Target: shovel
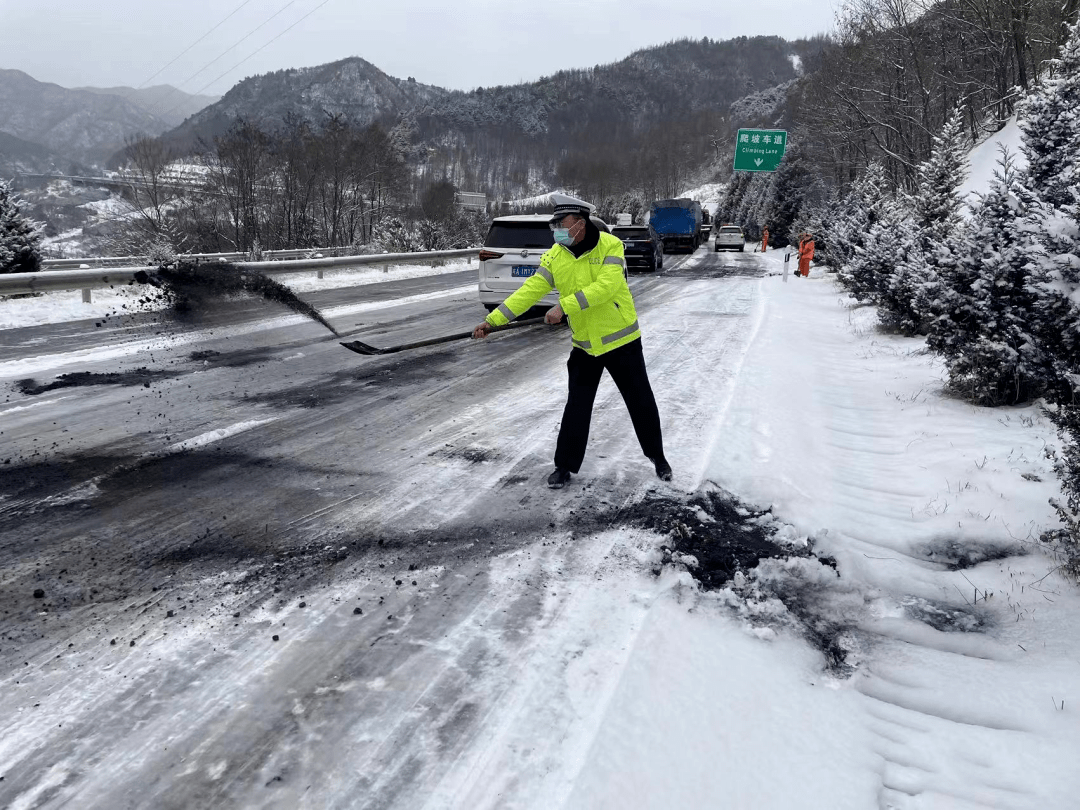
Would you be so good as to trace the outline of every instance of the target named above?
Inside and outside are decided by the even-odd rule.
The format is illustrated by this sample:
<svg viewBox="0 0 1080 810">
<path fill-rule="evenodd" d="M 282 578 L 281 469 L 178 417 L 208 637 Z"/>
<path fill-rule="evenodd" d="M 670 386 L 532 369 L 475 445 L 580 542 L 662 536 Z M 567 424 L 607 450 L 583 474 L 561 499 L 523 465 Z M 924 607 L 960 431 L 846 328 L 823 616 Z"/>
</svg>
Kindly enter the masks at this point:
<svg viewBox="0 0 1080 810">
<path fill-rule="evenodd" d="M 445 343 L 472 337 L 472 330 L 466 332 L 382 348 L 375 347 L 359 341 L 341 342 L 341 345 L 350 350 L 363 355 L 382 355 L 439 344 Z M 543 323 L 544 316 L 512 322 L 504 326 L 494 327 L 491 331 L 496 332 Z"/>
</svg>

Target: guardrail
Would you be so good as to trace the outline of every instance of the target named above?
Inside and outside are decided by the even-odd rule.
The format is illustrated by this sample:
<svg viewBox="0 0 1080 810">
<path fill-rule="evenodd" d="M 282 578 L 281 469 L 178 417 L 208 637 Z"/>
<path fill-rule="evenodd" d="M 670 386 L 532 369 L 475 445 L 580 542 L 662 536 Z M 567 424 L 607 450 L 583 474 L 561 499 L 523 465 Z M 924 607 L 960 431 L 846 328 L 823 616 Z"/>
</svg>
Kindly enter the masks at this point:
<svg viewBox="0 0 1080 810">
<path fill-rule="evenodd" d="M 0 295 L 13 295 L 62 290 L 83 290 L 83 302 L 91 302 L 91 289 L 131 284 L 139 271 L 151 273 L 157 270 L 158 266 L 132 266 L 128 267 L 54 270 L 29 273 L 0 274 Z M 399 264 L 436 263 L 442 259 L 467 258 L 470 266 L 479 249 L 472 248 L 438 251 L 337 257 L 283 261 L 235 262 L 238 267 L 257 271 L 266 275 L 277 275 L 313 270 L 322 278 L 325 270 L 334 268 L 383 265 L 383 271 L 388 272 L 389 266 Z"/>
<path fill-rule="evenodd" d="M 89 268 L 134 266 L 146 258 L 141 256 L 122 256 L 120 257 L 96 257 L 43 259 L 42 266 L 45 270 L 81 268 L 84 264 Z M 291 249 L 263 251 L 262 255 L 270 259 L 295 259 L 315 256 L 312 254 L 322 254 L 322 257 L 339 253 L 347 248 L 337 247 L 338 248 Z M 249 254 L 244 252 L 231 252 L 227 253 L 206 253 L 182 254 L 177 257 L 182 260 L 198 262 L 207 261 L 244 261 Z"/>
</svg>

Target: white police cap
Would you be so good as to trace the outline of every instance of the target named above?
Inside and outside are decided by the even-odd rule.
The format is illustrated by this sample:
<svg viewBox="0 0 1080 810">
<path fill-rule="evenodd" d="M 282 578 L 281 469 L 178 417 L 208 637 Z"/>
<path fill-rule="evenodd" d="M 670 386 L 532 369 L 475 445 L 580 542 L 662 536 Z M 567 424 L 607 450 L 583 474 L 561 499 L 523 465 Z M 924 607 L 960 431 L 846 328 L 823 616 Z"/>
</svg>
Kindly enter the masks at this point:
<svg viewBox="0 0 1080 810">
<path fill-rule="evenodd" d="M 567 214 L 576 214 L 588 217 L 595 213 L 596 206 L 585 201 L 558 192 L 554 192 L 549 195 L 550 201 L 554 208 L 551 222 L 556 222 Z"/>
</svg>

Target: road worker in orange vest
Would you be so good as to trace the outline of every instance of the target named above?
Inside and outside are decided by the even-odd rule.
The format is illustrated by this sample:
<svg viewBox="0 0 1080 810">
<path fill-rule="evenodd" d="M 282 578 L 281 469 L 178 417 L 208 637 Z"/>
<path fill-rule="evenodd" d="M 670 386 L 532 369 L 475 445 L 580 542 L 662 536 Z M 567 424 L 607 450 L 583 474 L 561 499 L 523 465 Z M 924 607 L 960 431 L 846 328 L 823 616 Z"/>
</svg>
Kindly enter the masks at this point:
<svg viewBox="0 0 1080 810">
<path fill-rule="evenodd" d="M 800 236 L 798 255 L 799 254 L 798 274 L 804 277 L 808 277 L 810 264 L 814 256 L 815 247 L 815 243 L 811 234 L 803 232 Z"/>
</svg>

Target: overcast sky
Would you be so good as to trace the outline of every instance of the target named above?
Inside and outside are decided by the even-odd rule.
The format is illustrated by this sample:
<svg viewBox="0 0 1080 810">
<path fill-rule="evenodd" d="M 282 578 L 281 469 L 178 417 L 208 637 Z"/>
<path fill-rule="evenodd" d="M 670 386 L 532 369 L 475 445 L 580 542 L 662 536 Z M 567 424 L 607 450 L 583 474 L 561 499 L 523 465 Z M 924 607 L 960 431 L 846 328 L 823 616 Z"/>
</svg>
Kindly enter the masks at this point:
<svg viewBox="0 0 1080 810">
<path fill-rule="evenodd" d="M 351 56 L 361 56 L 390 75 L 458 90 L 530 80 L 567 68 L 585 67 L 619 60 L 637 49 L 684 37 L 726 39 L 738 36 L 772 34 L 790 39 L 831 31 L 836 0 L 556 0 L 456 0 L 439 3 L 409 0 L 157 0 L 0 0 L 0 67 L 23 70 L 35 78 L 68 87 L 171 84 L 191 93 L 222 94 L 246 76 L 286 68 L 316 65 Z"/>
</svg>

